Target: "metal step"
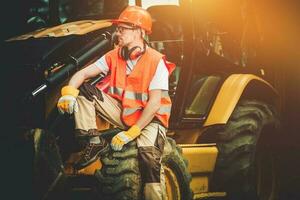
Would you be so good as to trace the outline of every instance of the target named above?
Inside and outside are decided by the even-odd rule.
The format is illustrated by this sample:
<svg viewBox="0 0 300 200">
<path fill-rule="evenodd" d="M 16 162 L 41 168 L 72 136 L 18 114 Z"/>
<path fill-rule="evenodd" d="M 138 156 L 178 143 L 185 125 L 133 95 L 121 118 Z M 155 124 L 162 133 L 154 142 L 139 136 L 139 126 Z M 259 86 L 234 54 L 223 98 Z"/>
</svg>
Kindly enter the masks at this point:
<svg viewBox="0 0 300 200">
<path fill-rule="evenodd" d="M 203 193 L 195 194 L 193 197 L 193 199 L 210 200 L 221 199 L 226 196 L 226 192 L 206 192 L 208 193 Z"/>
</svg>

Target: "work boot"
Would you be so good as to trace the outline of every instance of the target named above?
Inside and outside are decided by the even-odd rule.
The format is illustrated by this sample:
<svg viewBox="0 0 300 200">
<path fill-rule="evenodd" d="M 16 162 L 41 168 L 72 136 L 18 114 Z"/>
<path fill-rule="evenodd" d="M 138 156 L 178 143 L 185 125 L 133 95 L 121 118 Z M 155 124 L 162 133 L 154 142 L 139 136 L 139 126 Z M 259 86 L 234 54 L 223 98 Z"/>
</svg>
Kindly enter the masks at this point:
<svg viewBox="0 0 300 200">
<path fill-rule="evenodd" d="M 109 150 L 109 146 L 105 139 L 99 137 L 100 141 L 100 143 L 88 143 L 83 150 L 82 153 L 80 160 L 75 163 L 74 167 L 78 170 L 85 168 L 87 166 L 97 160 L 99 155 L 103 155 L 104 154 Z"/>
</svg>

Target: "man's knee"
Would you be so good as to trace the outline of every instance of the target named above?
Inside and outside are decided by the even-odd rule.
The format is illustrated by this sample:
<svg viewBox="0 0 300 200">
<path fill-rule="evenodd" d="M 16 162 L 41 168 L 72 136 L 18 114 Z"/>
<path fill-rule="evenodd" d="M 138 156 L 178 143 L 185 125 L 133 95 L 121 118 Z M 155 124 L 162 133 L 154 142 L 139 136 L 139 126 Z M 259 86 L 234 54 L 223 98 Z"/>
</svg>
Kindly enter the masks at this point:
<svg viewBox="0 0 300 200">
<path fill-rule="evenodd" d="M 159 183 L 160 181 L 161 158 L 162 154 L 162 152 L 156 147 L 149 146 L 145 147 L 139 147 L 139 153 L 140 159 L 141 171 L 144 183 Z"/>
</svg>

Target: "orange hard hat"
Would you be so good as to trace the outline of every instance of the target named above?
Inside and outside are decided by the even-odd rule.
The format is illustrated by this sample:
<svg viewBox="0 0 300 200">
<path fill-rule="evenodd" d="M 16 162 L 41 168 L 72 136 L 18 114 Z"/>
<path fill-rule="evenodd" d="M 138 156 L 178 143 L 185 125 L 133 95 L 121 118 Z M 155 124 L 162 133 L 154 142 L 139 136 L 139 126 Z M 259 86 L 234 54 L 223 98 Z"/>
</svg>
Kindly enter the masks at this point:
<svg viewBox="0 0 300 200">
<path fill-rule="evenodd" d="M 144 9 L 138 6 L 128 6 L 120 15 L 118 19 L 112 20 L 112 22 L 116 24 L 121 23 L 129 23 L 135 26 L 137 26 L 145 30 L 147 34 L 150 34 L 151 33 L 152 23 L 151 15 Z"/>
</svg>

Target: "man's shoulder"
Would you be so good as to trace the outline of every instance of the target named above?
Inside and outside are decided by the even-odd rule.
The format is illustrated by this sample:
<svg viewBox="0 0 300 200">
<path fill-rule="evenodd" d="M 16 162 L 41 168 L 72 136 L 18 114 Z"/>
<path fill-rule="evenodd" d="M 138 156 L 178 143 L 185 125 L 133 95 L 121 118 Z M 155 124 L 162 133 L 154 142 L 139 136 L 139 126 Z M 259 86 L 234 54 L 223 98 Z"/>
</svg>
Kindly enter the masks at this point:
<svg viewBox="0 0 300 200">
<path fill-rule="evenodd" d="M 105 54 L 105 56 L 109 56 L 113 55 L 118 54 L 119 50 L 119 47 L 115 48 L 109 51 Z"/>
<path fill-rule="evenodd" d="M 160 58 L 163 57 L 163 54 L 162 54 L 158 51 L 154 49 L 153 48 L 148 46 L 147 49 L 148 52 L 153 55 L 160 57 Z"/>
</svg>

